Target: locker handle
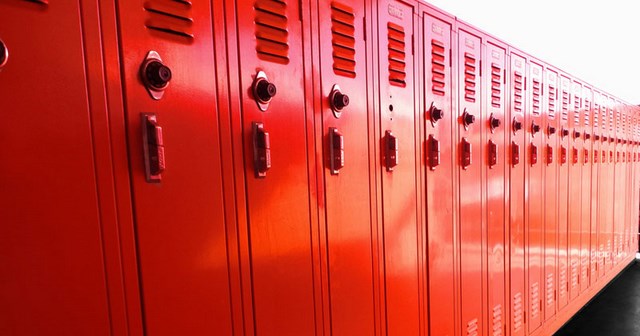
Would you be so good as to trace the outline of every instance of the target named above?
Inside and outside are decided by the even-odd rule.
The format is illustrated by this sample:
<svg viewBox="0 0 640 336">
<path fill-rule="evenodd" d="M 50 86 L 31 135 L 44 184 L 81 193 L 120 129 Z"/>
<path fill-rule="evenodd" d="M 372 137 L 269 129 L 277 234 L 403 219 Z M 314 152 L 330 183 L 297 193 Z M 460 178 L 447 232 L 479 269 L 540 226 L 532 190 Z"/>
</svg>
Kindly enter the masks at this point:
<svg viewBox="0 0 640 336">
<path fill-rule="evenodd" d="M 593 162 L 597 164 L 599 160 L 599 152 L 598 150 L 594 150 L 593 157 Z"/>
<path fill-rule="evenodd" d="M 165 157 L 163 137 L 162 127 L 157 124 L 157 115 L 150 113 L 141 113 L 142 125 L 143 147 L 144 156 L 146 181 L 149 183 L 157 183 L 161 182 L 162 177 L 161 175 L 165 169 Z"/>
<path fill-rule="evenodd" d="M 491 140 L 489 140 L 488 143 L 488 150 L 489 154 L 488 161 L 489 168 L 493 168 L 497 163 L 497 144 L 495 143 Z"/>
<path fill-rule="evenodd" d="M 462 168 L 466 170 L 469 165 L 471 165 L 472 161 L 472 145 L 467 139 L 463 137 L 461 143 L 461 162 Z"/>
<path fill-rule="evenodd" d="M 342 134 L 334 127 L 329 127 L 329 159 L 330 173 L 333 175 L 337 175 L 340 169 L 344 168 L 344 138 Z"/>
<path fill-rule="evenodd" d="M 547 160 L 547 165 L 549 165 L 553 163 L 553 148 L 551 145 L 547 145 L 546 148 L 547 156 L 546 154 Z"/>
<path fill-rule="evenodd" d="M 561 165 L 564 165 L 567 161 L 567 151 L 566 147 L 562 146 L 560 149 L 560 161 Z"/>
<path fill-rule="evenodd" d="M 271 167 L 270 142 L 270 138 L 269 133 L 265 131 L 263 123 L 257 122 L 253 122 L 252 126 L 253 128 L 253 150 L 254 166 L 255 178 L 265 178 L 267 172 Z"/>
<path fill-rule="evenodd" d="M 574 147 L 572 149 L 572 162 L 573 164 L 577 164 L 578 162 L 578 155 L 579 157 L 578 149 Z"/>
<path fill-rule="evenodd" d="M 393 168 L 398 165 L 399 161 L 398 152 L 399 152 L 398 147 L 398 142 L 396 137 L 391 131 L 387 130 L 385 134 L 386 142 L 386 151 L 385 155 L 386 159 L 386 167 L 387 171 L 393 171 Z"/>
<path fill-rule="evenodd" d="M 518 144 L 516 142 L 512 142 L 512 146 L 511 144 L 512 150 L 512 155 L 511 160 L 512 158 L 512 164 L 514 167 L 518 164 L 519 164 L 520 149 Z"/>
<path fill-rule="evenodd" d="M 433 135 L 429 135 L 428 146 L 428 150 L 429 154 L 428 156 L 430 169 L 433 170 L 440 164 L 440 142 Z"/>
<path fill-rule="evenodd" d="M 589 150 L 587 149 L 583 149 L 583 165 L 587 165 L 585 164 L 589 163 Z"/>
<path fill-rule="evenodd" d="M 538 153 L 538 149 L 536 145 L 532 143 L 529 145 L 531 146 L 531 150 L 530 155 L 531 155 L 530 160 L 531 160 L 531 164 L 533 167 L 536 163 L 537 165 Z"/>
</svg>

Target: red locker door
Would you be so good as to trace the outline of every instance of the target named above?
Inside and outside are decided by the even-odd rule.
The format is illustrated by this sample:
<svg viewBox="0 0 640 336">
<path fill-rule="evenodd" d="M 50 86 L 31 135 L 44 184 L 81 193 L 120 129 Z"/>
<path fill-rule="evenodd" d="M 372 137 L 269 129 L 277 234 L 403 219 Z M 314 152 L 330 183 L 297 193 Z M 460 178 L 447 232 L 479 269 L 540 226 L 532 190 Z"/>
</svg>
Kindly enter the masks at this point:
<svg viewBox="0 0 640 336">
<path fill-rule="evenodd" d="M 544 321 L 555 316 L 556 309 L 557 269 L 557 240 L 558 226 L 557 222 L 558 200 L 558 150 L 559 117 L 557 113 L 559 105 L 558 96 L 559 81 L 557 71 L 545 67 L 544 76 L 546 89 L 543 98 L 543 106 L 546 107 L 542 125 L 543 143 L 543 155 L 541 159 L 544 171 L 544 263 L 543 279 L 544 291 L 543 299 L 544 303 Z"/>
<path fill-rule="evenodd" d="M 302 23 L 299 15 L 304 12 L 297 1 L 285 2 L 274 0 L 258 0 L 254 2 L 242 1 L 228 1 L 238 14 L 237 28 L 239 83 L 232 93 L 241 101 L 234 113 L 242 117 L 235 132 L 242 135 L 241 142 L 234 145 L 244 150 L 243 171 L 235 171 L 244 175 L 247 213 L 246 223 L 240 224 L 243 264 L 248 267 L 243 275 L 246 291 L 252 291 L 252 310 L 255 333 L 265 335 L 309 335 L 315 332 L 311 227 L 310 222 L 311 211 L 309 198 L 310 188 L 308 168 L 309 155 L 307 143 L 307 130 L 312 127 L 311 118 L 307 115 L 304 90 L 305 80 L 303 62 L 308 55 L 303 53 Z M 335 133 L 334 143 L 337 154 L 341 149 L 341 139 Z"/>
<path fill-rule="evenodd" d="M 460 300 L 462 331 L 470 333 L 478 330 L 483 331 L 483 272 L 482 249 L 484 245 L 482 240 L 484 221 L 482 217 L 482 195 L 481 184 L 483 163 L 482 158 L 482 129 L 481 92 L 480 67 L 481 55 L 481 39 L 462 29 L 458 29 L 458 85 L 459 89 L 457 122 L 458 130 L 458 165 L 459 182 L 460 266 L 461 302 Z"/>
<path fill-rule="evenodd" d="M 380 116 L 380 152 L 377 156 L 381 161 L 380 167 L 382 202 L 380 206 L 382 219 L 384 250 L 385 294 L 387 333 L 391 335 L 414 335 L 420 333 L 419 290 L 418 247 L 419 229 L 417 182 L 417 166 L 416 129 L 420 125 L 416 122 L 417 104 L 415 97 L 414 72 L 413 29 L 416 9 L 409 3 L 391 0 L 378 2 L 379 73 Z"/>
<path fill-rule="evenodd" d="M 368 9 L 365 1 L 345 2 L 322 0 L 318 2 L 318 34 L 321 87 L 321 94 L 314 102 L 321 105 L 321 112 L 316 114 L 316 121 L 322 124 L 322 134 L 317 137 L 317 148 L 322 151 L 318 155 L 322 171 L 318 176 L 324 176 L 324 196 L 318 200 L 324 204 L 326 226 L 323 231 L 323 254 L 329 259 L 326 283 L 331 322 L 330 329 L 334 335 L 350 335 L 358 332 L 374 334 L 374 312 L 371 201 L 372 191 L 369 187 L 371 179 L 369 148 L 369 127 L 372 118 L 368 112 L 367 89 L 368 75 L 364 20 Z M 341 153 L 334 148 L 340 136 L 345 142 Z M 345 202 L 344 195 L 349 195 L 349 200 Z"/>
<path fill-rule="evenodd" d="M 558 310 L 563 309 L 568 304 L 569 276 L 569 231 L 568 226 L 569 222 L 568 183 L 569 176 L 570 154 L 569 140 L 570 136 L 569 123 L 570 93 L 570 79 L 561 74 L 560 78 L 561 110 L 558 127 L 559 133 L 559 145 L 557 149 L 558 169 L 558 182 L 557 186 L 558 194 L 558 280 Z"/>
<path fill-rule="evenodd" d="M 452 20 L 428 10 L 424 15 L 423 21 L 425 81 L 424 87 L 425 107 L 426 111 L 425 115 L 426 165 L 426 226 L 428 265 L 428 307 L 430 324 L 429 335 L 454 335 L 455 278 L 454 224 L 453 220 L 454 202 L 454 172 L 455 148 L 453 144 L 455 131 L 452 126 L 457 120 L 452 103 L 452 68 L 451 51 L 452 39 L 451 34 Z"/>
<path fill-rule="evenodd" d="M 594 89 L 594 106 L 592 116 L 593 116 L 591 161 L 592 165 L 591 173 L 592 177 L 591 204 L 590 203 L 591 213 L 591 270 L 590 281 L 593 285 L 600 277 L 600 273 L 604 267 L 601 256 L 602 250 L 602 242 L 600 238 L 602 227 L 600 220 L 600 210 L 601 206 L 599 201 L 601 189 L 601 168 L 602 164 L 601 145 L 602 131 L 601 127 L 602 109 L 602 94 Z"/>
<path fill-rule="evenodd" d="M 581 160 L 580 165 L 582 166 L 581 185 L 581 200 L 582 204 L 581 209 L 581 260 L 580 283 L 580 292 L 584 291 L 589 287 L 591 270 L 591 256 L 595 251 L 591 248 L 596 245 L 591 243 L 591 210 L 592 166 L 591 162 L 592 132 L 592 109 L 593 93 L 591 89 L 585 85 L 582 90 L 583 105 L 581 122 L 583 147 L 580 156 Z"/>
<path fill-rule="evenodd" d="M 530 94 L 528 98 L 528 108 L 525 115 L 526 153 L 526 165 L 527 201 L 526 214 L 527 244 L 528 296 L 528 329 L 530 333 L 540 327 L 542 320 L 542 298 L 544 291 L 542 287 L 544 232 L 544 186 L 543 167 L 544 163 L 541 158 L 543 154 L 544 135 L 542 131 L 542 114 L 543 68 L 541 64 L 531 61 L 529 67 L 528 85 L 530 89 Z"/>
<path fill-rule="evenodd" d="M 623 240 L 622 259 L 626 258 L 629 244 L 628 239 L 629 235 L 628 232 L 630 216 L 629 212 L 630 208 L 630 186 L 629 163 L 628 152 L 629 154 L 629 146 L 627 141 L 629 130 L 629 118 L 627 104 L 622 104 L 622 108 L 624 121 L 623 128 L 623 136 L 622 143 L 624 152 L 623 153 L 623 159 L 624 181 L 623 185 L 625 197 L 624 226 L 623 224 Z"/>
<path fill-rule="evenodd" d="M 482 123 L 485 140 L 482 148 L 484 160 L 483 164 L 487 167 L 483 188 L 486 195 L 487 245 L 487 253 L 485 262 L 487 266 L 487 306 L 485 306 L 488 316 L 488 335 L 502 335 L 505 331 L 506 322 L 505 301 L 505 270 L 505 235 L 506 231 L 505 222 L 506 213 L 505 178 L 506 138 L 509 125 L 505 118 L 506 100 L 506 79 L 506 51 L 504 46 L 487 41 L 484 53 L 483 72 L 485 74 L 483 84 L 483 104 L 486 112 L 483 116 Z"/>
<path fill-rule="evenodd" d="M 605 216 L 605 225 L 606 229 L 604 233 L 606 242 L 605 249 L 605 268 L 607 273 L 613 266 L 613 248 L 614 244 L 613 237 L 613 222 L 614 206 L 613 202 L 614 198 L 614 150 L 614 138 L 615 134 L 614 129 L 614 119 L 613 102 L 610 97 L 606 97 L 606 116 L 607 122 L 606 151 L 603 153 L 606 158 L 607 165 L 605 165 L 606 175 L 605 181 L 606 189 L 603 193 L 603 198 L 608 201 L 605 202 L 605 211 L 603 215 Z"/>
<path fill-rule="evenodd" d="M 228 334 L 232 332 L 230 306 L 224 212 L 216 98 L 212 82 L 215 72 L 213 56 L 211 7 L 207 4 L 178 4 L 170 6 L 151 1 L 143 3 L 130 1 L 118 5 L 122 69 L 125 95 L 124 105 L 127 122 L 132 187 L 145 324 L 147 333 L 168 335 L 213 333 Z M 185 26 L 185 20 L 193 23 Z"/>
<path fill-rule="evenodd" d="M 570 111 L 569 125 L 570 135 L 569 134 L 570 141 L 568 157 L 569 163 L 569 185 L 568 206 L 569 227 L 568 231 L 569 237 L 569 299 L 572 300 L 578 296 L 580 289 L 581 253 L 580 231 L 581 227 L 581 164 L 580 160 L 582 149 L 581 129 L 582 85 L 578 82 L 573 81 L 571 87 L 572 105 Z"/>
<path fill-rule="evenodd" d="M 510 334 L 514 336 L 525 335 L 526 331 L 525 324 L 525 230 L 524 224 L 525 220 L 524 208 L 525 204 L 525 168 L 526 162 L 524 158 L 525 146 L 525 139 L 524 120 L 526 92 L 525 85 L 526 62 L 524 58 L 512 51 L 510 57 L 510 113 L 508 126 L 510 131 L 509 154 L 510 178 L 509 191 L 510 203 L 509 207 L 510 211 L 510 297 L 511 321 Z"/>
<path fill-rule="evenodd" d="M 620 262 L 621 240 L 621 230 L 623 222 L 624 206 L 623 177 L 621 156 L 623 151 L 621 143 L 622 131 L 622 119 L 619 101 L 612 100 L 614 119 L 614 140 L 612 144 L 613 150 L 613 171 L 614 175 L 613 179 L 614 183 L 613 198 L 613 264 L 616 265 Z"/>
<path fill-rule="evenodd" d="M 87 80 L 86 76 L 79 3 L 75 1 L 28 2 L 24 1 L 5 1 L 0 4 L 0 111 L 3 120 L 0 126 L 0 253 L 1 282 L 0 289 L 0 335 L 15 335 L 61 334 L 69 335 L 108 335 L 112 332 L 110 322 L 97 192 Z"/>
</svg>

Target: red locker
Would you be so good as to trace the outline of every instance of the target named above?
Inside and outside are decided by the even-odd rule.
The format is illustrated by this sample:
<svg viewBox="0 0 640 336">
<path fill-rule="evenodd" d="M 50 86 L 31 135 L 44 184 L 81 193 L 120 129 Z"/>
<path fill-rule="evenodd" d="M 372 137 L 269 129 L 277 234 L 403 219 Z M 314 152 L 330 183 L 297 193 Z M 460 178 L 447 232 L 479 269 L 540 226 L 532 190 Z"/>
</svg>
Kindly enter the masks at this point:
<svg viewBox="0 0 640 336">
<path fill-rule="evenodd" d="M 560 104 L 561 110 L 559 122 L 559 144 L 557 152 L 558 164 L 558 213 L 558 309 L 559 311 L 565 307 L 569 300 L 569 235 L 569 197 L 568 192 L 570 157 L 570 140 L 569 117 L 571 86 L 571 80 L 564 75 L 560 75 Z"/>
<path fill-rule="evenodd" d="M 483 106 L 485 110 L 482 121 L 484 139 L 482 149 L 486 172 L 483 176 L 483 192 L 486 196 L 486 206 L 487 244 L 485 260 L 487 276 L 487 304 L 485 308 L 488 320 L 487 327 L 488 335 L 502 335 L 506 330 L 506 316 L 509 312 L 505 310 L 506 277 L 507 273 L 505 258 L 506 254 L 505 244 L 506 232 L 505 219 L 508 199 L 505 195 L 506 179 L 506 148 L 509 124 L 505 119 L 506 103 L 506 46 L 494 40 L 487 40 L 485 45 L 482 71 L 485 75 L 482 85 L 483 91 Z"/>
<path fill-rule="evenodd" d="M 319 170 L 318 176 L 322 177 L 320 197 L 322 223 L 321 238 L 322 254 L 327 260 L 323 266 L 325 294 L 325 330 L 336 335 L 348 335 L 360 332 L 368 334 L 374 334 L 374 295 L 373 246 L 375 242 L 372 221 L 372 209 L 374 189 L 370 188 L 372 178 L 370 150 L 373 146 L 370 136 L 372 120 L 367 93 L 371 75 L 367 65 L 371 48 L 364 36 L 369 27 L 363 26 L 370 9 L 367 1 L 344 2 L 321 0 L 317 2 L 317 12 L 318 32 L 312 35 L 318 45 L 318 55 L 314 57 L 314 73 L 319 72 L 320 92 L 314 100 L 315 108 L 320 111 L 314 115 L 322 133 L 315 135 Z M 335 148 L 342 140 L 344 144 L 342 149 Z M 349 200 L 345 201 L 344 195 L 349 195 Z"/>
<path fill-rule="evenodd" d="M 592 143 L 591 174 L 592 178 L 591 201 L 590 207 L 591 209 L 591 232 L 590 239 L 591 245 L 590 278 L 590 283 L 595 284 L 600 278 L 604 269 L 604 265 L 602 257 L 603 245 L 601 237 L 602 225 L 600 218 L 600 213 L 602 205 L 600 203 L 600 196 L 602 185 L 602 168 L 601 140 L 603 135 L 602 128 L 602 112 L 603 108 L 602 101 L 602 95 L 599 91 L 594 90 L 593 95 L 594 101 L 592 131 Z"/>
<path fill-rule="evenodd" d="M 558 174 L 559 168 L 558 147 L 559 119 L 558 110 L 560 106 L 559 95 L 559 80 L 557 71 L 547 66 L 544 70 L 544 77 L 545 84 L 544 88 L 543 101 L 544 110 L 542 126 L 543 144 L 543 153 L 542 161 L 544 172 L 544 253 L 544 270 L 543 275 L 544 293 L 543 297 L 544 305 L 544 317 L 545 321 L 556 315 L 556 291 L 558 286 L 557 277 L 557 244 L 558 224 L 557 220 L 558 204 Z"/>
<path fill-rule="evenodd" d="M 310 193 L 314 192 L 309 167 L 309 130 L 313 129 L 313 118 L 308 110 L 305 79 L 308 74 L 303 65 L 310 58 L 303 43 L 303 26 L 309 27 L 304 14 L 309 12 L 305 2 L 283 2 L 275 0 L 261 0 L 254 2 L 227 1 L 227 17 L 232 19 L 237 12 L 237 24 L 231 21 L 226 27 L 237 27 L 238 31 L 229 30 L 229 43 L 237 43 L 238 47 L 231 59 L 237 58 L 237 64 L 232 64 L 231 76 L 238 75 L 238 82 L 231 82 L 232 108 L 234 133 L 242 136 L 234 138 L 236 148 L 242 148 L 244 154 L 238 162 L 235 173 L 238 178 L 239 205 L 246 206 L 246 217 L 240 218 L 239 228 L 241 261 L 243 269 L 243 285 L 246 327 L 255 329 L 255 334 L 270 335 L 296 334 L 307 335 L 315 333 L 314 278 L 312 259 L 312 234 L 310 220 L 315 212 L 311 206 Z M 339 133 L 332 133 L 333 154 L 340 156 L 343 143 Z"/>
<path fill-rule="evenodd" d="M 605 228 L 604 235 L 606 243 L 605 246 L 605 272 L 608 272 L 613 266 L 613 248 L 614 244 L 613 237 L 613 224 L 614 206 L 613 202 L 614 198 L 614 154 L 613 150 L 614 134 L 614 119 L 613 102 L 611 97 L 605 96 L 607 127 L 607 132 L 604 140 L 606 144 L 604 154 L 606 162 L 605 168 L 606 172 L 605 181 L 606 189 L 603 193 L 603 199 L 607 200 L 605 203 L 605 210 L 603 214 L 605 223 Z"/>
<path fill-rule="evenodd" d="M 593 93 L 592 89 L 585 84 L 582 89 L 582 95 L 583 101 L 581 125 L 582 129 L 582 140 L 583 144 L 580 163 L 582 167 L 581 182 L 582 185 L 581 190 L 581 234 L 581 260 L 580 283 L 580 291 L 583 292 L 589 287 L 590 281 L 591 255 L 596 252 L 591 248 L 596 245 L 591 243 L 591 232 L 592 228 L 591 217 L 591 200 L 592 176 L 591 172 L 592 122 L 592 117 L 593 113 L 592 109 Z"/>
<path fill-rule="evenodd" d="M 192 334 L 213 333 L 228 334 L 232 332 L 231 308 L 225 223 L 216 92 L 212 79 L 215 74 L 211 8 L 208 4 L 177 4 L 169 7 L 156 2 L 123 2 L 117 6 L 120 30 L 120 45 L 124 92 L 124 106 L 127 123 L 134 214 L 145 331 L 150 334 Z M 188 25 L 182 24 L 186 20 L 194 23 Z"/>
<path fill-rule="evenodd" d="M 525 115 L 526 161 L 525 178 L 527 183 L 525 200 L 527 204 L 525 209 L 526 215 L 525 224 L 526 230 L 527 280 L 528 286 L 527 290 L 528 296 L 528 333 L 533 332 L 542 325 L 542 300 L 545 291 L 542 286 L 543 282 L 544 216 L 544 197 L 543 154 L 544 134 L 542 130 L 542 96 L 544 84 L 543 77 L 543 65 L 531 59 L 528 63 L 528 70 L 527 85 L 530 89 L 527 108 Z"/>
<path fill-rule="evenodd" d="M 0 264 L 2 270 L 0 296 L 0 335 L 68 334 L 108 335 L 119 330 L 113 324 L 109 305 L 116 305 L 107 289 L 108 281 L 105 260 L 106 239 L 98 188 L 96 172 L 103 169 L 96 160 L 94 132 L 93 107 L 88 105 L 92 97 L 103 95 L 103 87 L 91 92 L 88 77 L 95 77 L 85 73 L 87 59 L 96 55 L 84 53 L 90 48 L 83 41 L 83 34 L 90 34 L 81 27 L 81 3 L 70 1 L 4 1 L 0 5 L 0 113 L 3 121 L 0 125 Z"/>
<path fill-rule="evenodd" d="M 458 111 L 457 116 L 458 140 L 457 144 L 458 148 L 459 199 L 460 251 L 460 276 L 461 296 L 460 300 L 461 318 L 461 330 L 471 334 L 475 332 L 484 330 L 483 319 L 483 296 L 485 284 L 483 279 L 484 265 L 482 255 L 482 250 L 484 246 L 482 239 L 485 222 L 482 217 L 483 211 L 481 182 L 483 167 L 482 148 L 483 144 L 482 139 L 483 118 L 481 108 L 481 38 L 461 26 L 458 29 L 458 55 L 457 59 L 458 73 Z"/>
<path fill-rule="evenodd" d="M 379 143 L 378 164 L 381 181 L 380 189 L 381 193 L 380 211 L 383 244 L 384 287 L 386 314 L 386 332 L 391 335 L 416 335 L 420 333 L 420 272 L 418 268 L 420 227 L 417 171 L 419 167 L 417 144 L 417 133 L 419 125 L 416 121 L 418 105 L 416 86 L 414 82 L 414 21 L 417 17 L 417 9 L 415 3 L 392 0 L 377 1 L 378 35 L 379 46 L 378 57 L 379 89 Z"/>
<path fill-rule="evenodd" d="M 613 149 L 614 182 L 613 201 L 613 262 L 615 266 L 621 261 L 622 237 L 622 229 L 624 221 L 624 177 L 622 159 L 623 147 L 621 143 L 623 126 L 620 101 L 612 100 L 614 119 L 614 140 L 612 145 Z"/>
<path fill-rule="evenodd" d="M 516 336 L 526 334 L 525 321 L 525 288 L 525 216 L 524 212 L 525 202 L 525 166 L 527 161 L 524 157 L 525 149 L 525 109 L 526 89 L 525 85 L 526 63 L 525 58 L 518 53 L 510 51 L 510 111 L 508 127 L 510 131 L 509 156 L 510 175 L 509 192 L 510 202 L 509 206 L 510 212 L 509 230 L 510 270 L 510 317 L 511 325 L 509 334 Z"/>
<path fill-rule="evenodd" d="M 569 152 L 567 156 L 569 163 L 569 187 L 568 196 L 569 224 L 568 228 L 569 240 L 569 296 L 570 300 L 574 300 L 578 295 L 580 291 L 581 265 L 581 192 L 581 159 L 583 146 L 581 135 L 582 129 L 581 125 L 582 93 L 582 86 L 579 82 L 573 81 L 571 87 L 572 104 L 570 110 L 569 124 L 570 138 Z"/>
<path fill-rule="evenodd" d="M 453 167 L 457 167 L 455 140 L 455 130 L 452 125 L 457 125 L 457 117 L 452 93 L 454 82 L 452 64 L 452 25 L 453 19 L 429 8 L 423 7 L 423 40 L 424 56 L 423 60 L 425 77 L 423 87 L 424 91 L 425 159 L 425 194 L 428 280 L 427 284 L 429 317 L 430 323 L 428 333 L 432 335 L 455 335 L 454 323 L 456 296 L 455 242 L 456 232 L 454 225 L 454 181 L 457 177 Z"/>
</svg>

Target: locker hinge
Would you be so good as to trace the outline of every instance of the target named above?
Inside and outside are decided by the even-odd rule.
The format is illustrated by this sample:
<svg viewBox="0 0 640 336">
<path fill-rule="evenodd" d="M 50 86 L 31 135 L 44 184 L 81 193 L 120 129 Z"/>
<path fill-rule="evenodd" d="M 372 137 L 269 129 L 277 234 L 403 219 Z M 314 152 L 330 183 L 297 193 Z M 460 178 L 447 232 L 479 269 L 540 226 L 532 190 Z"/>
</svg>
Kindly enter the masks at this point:
<svg viewBox="0 0 640 336">
<path fill-rule="evenodd" d="M 506 69 L 507 68 L 503 69 L 503 84 L 507 85 L 506 84 L 506 76 L 507 78 L 506 73 Z"/>
<path fill-rule="evenodd" d="M 411 54 L 414 55 L 414 48 L 415 42 L 414 35 L 412 35 L 411 38 Z"/>
<path fill-rule="evenodd" d="M 540 305 L 539 303 L 540 311 L 544 310 L 543 309 L 543 303 L 541 298 L 540 300 Z"/>
<path fill-rule="evenodd" d="M 449 66 L 451 69 L 452 65 L 452 51 L 453 50 L 449 49 Z"/>
<path fill-rule="evenodd" d="M 482 64 L 482 60 L 479 60 L 479 76 L 482 77 L 482 71 L 483 69 Z"/>
<path fill-rule="evenodd" d="M 302 0 L 298 0 L 298 11 L 299 21 L 303 22 L 302 21 L 302 7 L 303 3 Z"/>
<path fill-rule="evenodd" d="M 366 17 L 363 17 L 363 38 L 365 42 L 367 39 L 367 30 L 366 21 Z"/>
<path fill-rule="evenodd" d="M 554 290 L 554 301 L 557 301 L 557 290 Z"/>
</svg>

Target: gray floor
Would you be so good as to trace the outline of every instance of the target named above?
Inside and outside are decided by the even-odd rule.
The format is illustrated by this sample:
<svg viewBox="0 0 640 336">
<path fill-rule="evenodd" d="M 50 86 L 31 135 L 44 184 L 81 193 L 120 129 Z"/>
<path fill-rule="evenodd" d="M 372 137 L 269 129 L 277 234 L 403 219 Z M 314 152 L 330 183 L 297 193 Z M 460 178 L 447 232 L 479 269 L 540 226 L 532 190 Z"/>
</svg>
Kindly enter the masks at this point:
<svg viewBox="0 0 640 336">
<path fill-rule="evenodd" d="M 554 336 L 574 335 L 603 336 L 607 335 L 615 336 L 640 335 L 640 262 L 636 261 L 621 274 L 559 330 Z"/>
</svg>

